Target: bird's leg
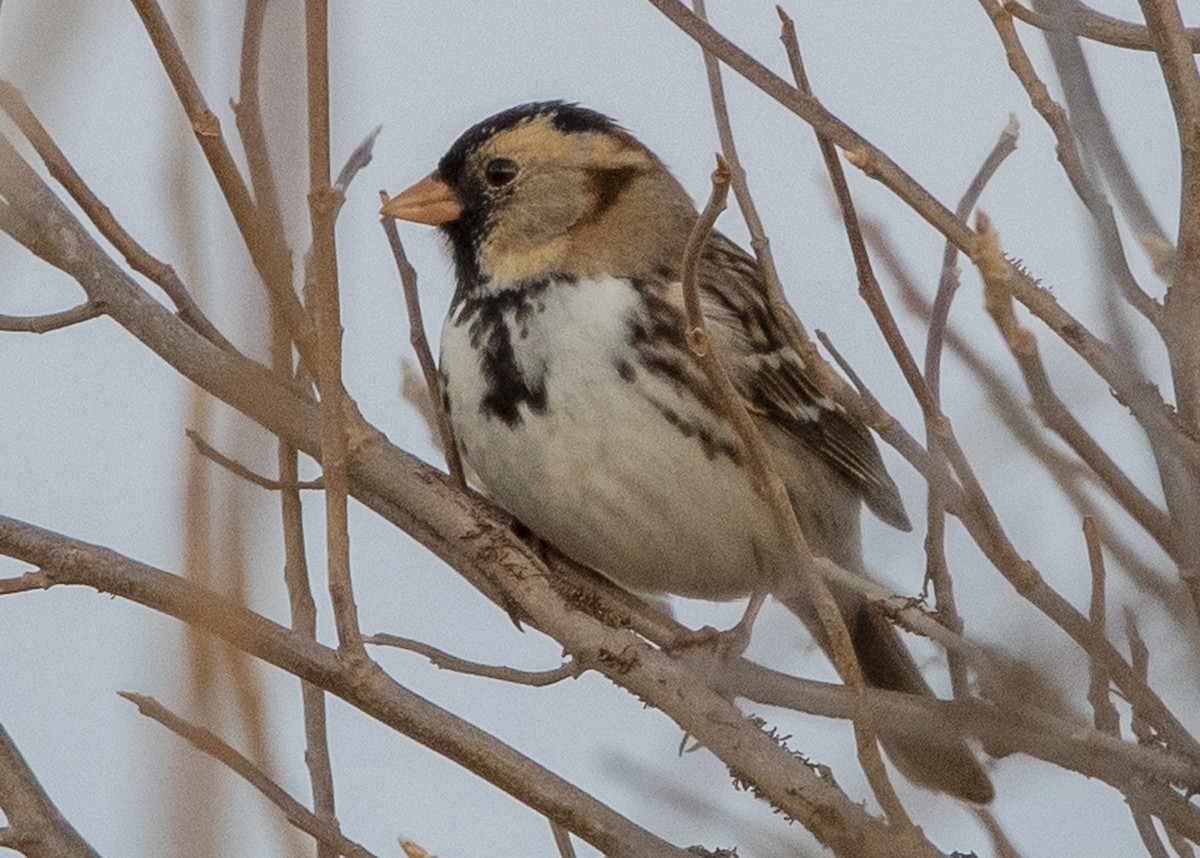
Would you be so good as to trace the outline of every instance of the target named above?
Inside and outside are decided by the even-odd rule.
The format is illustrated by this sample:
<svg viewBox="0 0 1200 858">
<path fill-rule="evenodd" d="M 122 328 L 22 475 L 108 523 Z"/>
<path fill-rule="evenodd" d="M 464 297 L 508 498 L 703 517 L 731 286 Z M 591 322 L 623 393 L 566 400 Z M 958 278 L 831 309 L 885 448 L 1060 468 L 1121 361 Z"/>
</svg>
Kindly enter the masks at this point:
<svg viewBox="0 0 1200 858">
<path fill-rule="evenodd" d="M 724 631 L 720 631 L 707 626 L 698 630 L 686 630 L 678 635 L 667 647 L 668 651 L 700 646 L 715 646 L 722 658 L 734 659 L 742 655 L 749 645 L 754 623 L 768 595 L 767 589 L 756 589 L 751 594 L 744 613 L 736 625 Z"/>
<path fill-rule="evenodd" d="M 748 648 L 751 640 L 753 626 L 768 595 L 768 591 L 764 589 L 756 589 L 751 594 L 743 615 L 736 625 L 724 633 L 730 642 L 731 654 L 739 656 Z"/>
</svg>

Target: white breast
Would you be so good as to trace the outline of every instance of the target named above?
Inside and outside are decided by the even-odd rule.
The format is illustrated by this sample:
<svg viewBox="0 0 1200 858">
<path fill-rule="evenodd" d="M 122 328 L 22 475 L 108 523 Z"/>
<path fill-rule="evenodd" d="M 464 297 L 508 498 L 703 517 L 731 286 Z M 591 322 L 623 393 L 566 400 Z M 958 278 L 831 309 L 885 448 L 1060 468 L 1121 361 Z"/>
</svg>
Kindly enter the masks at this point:
<svg viewBox="0 0 1200 858">
<path fill-rule="evenodd" d="M 641 310 L 640 296 L 626 280 L 610 278 L 550 285 L 517 321 L 515 308 L 504 312 L 515 361 L 524 377 L 544 382 L 546 407 L 540 413 L 523 403 L 514 426 L 480 408 L 489 386 L 467 324 L 458 325 L 462 307 L 447 320 L 442 336 L 441 359 L 454 427 L 468 461 L 493 497 L 533 531 L 573 558 L 637 592 L 666 592 L 709 599 L 732 598 L 748 593 L 764 575 L 774 575 L 781 556 L 766 507 L 754 491 L 743 468 L 726 456 L 707 451 L 694 433 L 690 438 L 662 414 L 664 405 L 686 422 L 722 429 L 683 388 L 637 364 L 637 353 L 629 346 L 629 323 Z"/>
</svg>

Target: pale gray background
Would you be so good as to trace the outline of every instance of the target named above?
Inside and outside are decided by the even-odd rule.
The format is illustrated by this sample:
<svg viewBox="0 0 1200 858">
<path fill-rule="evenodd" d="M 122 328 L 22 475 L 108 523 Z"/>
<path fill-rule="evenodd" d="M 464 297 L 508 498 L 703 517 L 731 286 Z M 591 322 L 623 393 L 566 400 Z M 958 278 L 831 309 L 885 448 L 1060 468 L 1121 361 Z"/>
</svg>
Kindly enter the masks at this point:
<svg viewBox="0 0 1200 858">
<path fill-rule="evenodd" d="M 648 4 L 637 2 L 385 2 L 332 3 L 334 158 L 338 164 L 374 125 L 384 125 L 374 161 L 354 183 L 338 225 L 347 386 L 367 416 L 402 446 L 441 466 L 424 428 L 398 395 L 400 361 L 410 356 L 398 284 L 377 220 L 377 189 L 397 191 L 429 171 L 454 137 L 474 121 L 515 103 L 549 97 L 576 100 L 614 116 L 660 154 L 697 198 L 706 195 L 716 142 L 699 50 Z M 1086 321 L 1103 325 L 1087 219 L 1054 160 L 1053 141 L 1012 77 L 984 11 L 973 2 L 834 2 L 793 3 L 811 79 L 822 100 L 952 207 L 1012 112 L 1022 121 L 1021 143 L 982 199 L 1006 247 Z M 262 320 L 244 317 L 242 294 L 260 290 L 132 6 L 117 0 L 6 0 L 0 13 L 0 74 L 17 84 L 92 187 L 143 245 L 177 266 L 221 328 L 242 344 Z M 0 511 L 179 571 L 186 384 L 118 326 L 104 319 L 44 336 L 0 334 Z M 161 803 L 180 742 L 114 695 L 119 688 L 154 694 L 171 706 L 182 701 L 178 623 L 91 591 L 61 589 L 0 599 L 0 716 L 63 811 L 104 855 L 185 855 Z M 738 847 L 743 858 L 784 854 L 778 844 L 811 842 L 729 781 L 706 751 L 678 756 L 679 729 L 594 675 L 540 691 L 440 673 L 413 655 L 379 654 L 401 682 L 480 725 L 676 843 Z M 809 325 L 825 329 L 888 407 L 919 435 L 919 414 L 855 290 L 853 269 L 809 128 L 727 73 L 735 130 L 792 299 Z M 409 836 L 441 857 L 555 854 L 545 820 L 455 766 L 332 699 L 330 721 L 340 819 L 347 834 L 383 855 L 398 855 L 396 836 Z M 557 664 L 557 647 L 536 633 L 518 634 L 508 619 L 412 542 L 358 507 L 351 516 L 354 573 L 363 627 L 419 638 L 469 658 L 539 669 Z M 1076 605 L 1086 605 L 1087 562 L 1075 515 L 993 418 L 970 378 L 951 357 L 945 371 L 946 407 L 1016 543 Z M 1140 854 L 1128 811 L 1115 791 L 1027 760 L 1009 759 L 995 765 L 998 817 L 1027 856 Z M 1177 196 L 1177 146 L 1155 57 L 1088 45 L 1097 81 L 1136 172 L 1171 232 Z M 1018 600 L 952 523 L 949 542 L 962 610 L 974 634 L 1050 662 L 1077 700 L 1087 680 L 1084 656 Z M 232 140 L 241 3 L 203 3 L 189 53 L 204 91 Z M 1077 360 L 1043 335 L 1044 350 L 1081 417 L 1148 486 L 1153 469 L 1127 418 Z M 48 312 L 76 302 L 78 289 L 0 237 L 0 313 Z M 881 220 L 931 293 L 943 245 L 933 230 L 869 180 L 851 173 L 861 212 Z M 258 568 L 251 604 L 274 618 L 286 619 L 275 505 L 246 487 L 246 530 Z M 868 795 L 842 724 L 762 711 L 811 758 L 831 764 L 851 796 Z M 718 27 L 786 77 L 772 3 L 714 0 L 710 11 Z M 757 630 L 751 655 L 808 675 L 831 678 L 832 672 L 789 617 L 771 608 Z M 991 852 L 969 812 L 946 799 L 904 788 L 913 814 L 941 848 Z M 916 592 L 923 571 L 922 530 L 904 536 L 871 522 L 867 527 L 870 564 L 901 592 Z M 432 232 L 403 225 L 434 336 L 451 294 L 451 271 Z M 306 796 L 296 683 L 268 668 L 289 789 Z M 265 802 L 231 778 L 223 778 L 246 815 L 230 825 L 228 855 L 279 855 Z M 982 308 L 978 281 L 968 270 L 953 322 L 1014 375 Z M 206 243 L 188 249 L 162 200 L 179 185 L 181 159 L 199 176 L 191 192 L 201 214 Z M 284 163 L 304 156 L 304 126 L 284 119 L 304 106 L 270 99 L 288 80 L 267 80 L 274 153 Z M 1144 617 L 1156 678 L 1195 674 L 1168 634 Z M 305 245 L 305 174 L 290 174 L 283 192 L 298 246 Z M 299 39 L 302 3 L 278 0 L 267 23 L 274 37 Z M 884 450 L 915 520 L 922 518 L 923 482 L 893 454 Z M 689 624 L 729 625 L 740 607 L 694 603 L 679 608 Z M 1196 695 L 1158 682 L 1168 702 L 1195 727 Z M 309 499 L 311 563 L 321 569 L 321 503 Z M 275 460 L 264 432 L 241 456 L 267 471 Z M 699 785 L 706 806 L 680 811 L 670 799 Z M 1139 604 L 1139 595 L 1114 575 L 1112 604 Z M 1051 70 L 1037 34 L 1020 27 L 1043 72 Z M 218 441 L 242 421 L 218 405 Z M 1136 20 L 1134 0 L 1113 0 L 1104 10 Z M 746 231 L 732 209 L 720 227 L 742 242 Z M 924 331 L 897 310 L 918 355 Z M 1160 288 L 1137 260 L 1149 289 Z"/>
</svg>

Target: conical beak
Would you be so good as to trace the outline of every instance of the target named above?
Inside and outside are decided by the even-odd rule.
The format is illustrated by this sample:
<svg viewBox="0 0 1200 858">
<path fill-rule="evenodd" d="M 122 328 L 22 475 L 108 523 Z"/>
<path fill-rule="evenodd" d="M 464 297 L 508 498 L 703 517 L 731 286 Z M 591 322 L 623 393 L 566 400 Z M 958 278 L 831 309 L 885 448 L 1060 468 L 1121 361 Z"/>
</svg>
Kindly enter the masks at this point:
<svg viewBox="0 0 1200 858">
<path fill-rule="evenodd" d="M 456 220 L 461 214 L 461 205 L 451 188 L 434 173 L 426 177 L 387 202 L 380 211 L 383 215 L 402 220 L 436 226 Z"/>
</svg>

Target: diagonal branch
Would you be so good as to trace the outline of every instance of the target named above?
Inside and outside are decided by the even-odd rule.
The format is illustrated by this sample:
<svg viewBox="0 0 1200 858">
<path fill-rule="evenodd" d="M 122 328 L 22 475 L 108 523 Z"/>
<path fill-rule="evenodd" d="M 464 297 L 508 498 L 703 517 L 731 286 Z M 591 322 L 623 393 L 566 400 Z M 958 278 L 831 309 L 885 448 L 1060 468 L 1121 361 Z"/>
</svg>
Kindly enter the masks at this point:
<svg viewBox="0 0 1200 858">
<path fill-rule="evenodd" d="M 483 731 L 400 686 L 373 665 L 362 671 L 347 664 L 337 651 L 276 624 L 204 588 L 101 547 L 80 542 L 0 516 L 0 545 L 3 553 L 40 566 L 42 571 L 26 577 L 32 589 L 65 584 L 80 584 L 122 596 L 211 633 L 242 650 L 326 690 L 384 724 L 464 766 L 550 818 L 556 819 L 606 853 L 629 858 L 684 858 L 686 853 L 651 835 L 564 780 Z"/>
<path fill-rule="evenodd" d="M 281 315 L 305 365 L 316 368 L 315 332 L 291 284 L 291 254 L 262 223 L 261 215 L 222 136 L 219 120 L 209 108 L 161 8 L 156 0 L 131 0 L 146 30 L 187 116 L 198 143 L 210 167 L 274 307 Z"/>
<path fill-rule="evenodd" d="M 1016 0 L 1003 0 L 1004 9 L 1018 20 L 1048 32 L 1060 32 L 1067 24 L 1072 35 L 1131 50 L 1154 51 L 1150 33 L 1144 25 L 1125 21 L 1103 13 L 1076 1 L 1070 3 L 1068 16 L 1060 17 L 1035 11 L 1022 5 Z M 1200 28 L 1185 29 L 1188 43 L 1193 53 L 1200 53 Z"/>
<path fill-rule="evenodd" d="M 1185 434 L 1179 438 L 1182 427 L 1155 387 L 1141 378 L 1131 378 L 1119 355 L 1060 307 L 1052 295 L 990 244 L 990 238 L 978 234 L 950 211 L 884 153 L 810 97 L 798 91 L 687 9 L 679 0 L 648 0 L 683 32 L 761 90 L 845 151 L 847 160 L 884 185 L 966 255 L 979 268 L 990 267 L 989 276 L 1006 278 L 1015 296 L 1067 343 L 1113 388 L 1121 402 L 1128 405 L 1149 433 L 1159 438 L 1161 442 L 1175 444 L 1189 464 L 1200 471 L 1200 441 Z M 880 435 L 894 444 L 892 426 L 880 427 Z M 897 449 L 913 461 L 912 448 L 897 443 Z M 867 421 L 875 429 L 878 422 Z"/>
<path fill-rule="evenodd" d="M 441 447 L 446 460 L 449 473 L 455 485 L 466 489 L 466 481 L 461 457 L 443 395 L 441 377 L 432 356 L 426 335 L 417 284 L 417 273 L 409 261 L 400 238 L 394 217 L 381 216 L 380 221 L 389 243 L 401 282 L 409 326 L 409 339 L 422 371 Z M 380 199 L 385 203 L 390 198 L 385 191 L 380 190 Z"/>
<path fill-rule="evenodd" d="M 197 726 L 176 715 L 152 698 L 130 692 L 117 692 L 120 696 L 134 704 L 141 714 L 156 721 L 191 744 L 195 748 L 220 762 L 256 789 L 269 801 L 282 811 L 291 824 L 322 844 L 349 858 L 374 858 L 373 854 L 342 834 L 336 822 L 318 817 L 290 795 L 249 759 L 208 730 Z"/>
<path fill-rule="evenodd" d="M 258 474 L 239 462 L 222 454 L 211 445 L 195 430 L 187 429 L 184 434 L 195 446 L 198 453 L 233 474 L 252 484 L 271 491 L 296 491 L 308 489 L 322 489 L 324 485 L 321 479 L 305 481 L 295 480 L 286 481 L 269 479 Z"/>
<path fill-rule="evenodd" d="M 1054 134 L 1058 159 L 1072 187 L 1092 217 L 1100 236 L 1100 247 L 1108 276 L 1114 281 L 1127 301 L 1161 332 L 1164 323 L 1163 307 L 1142 290 L 1130 270 L 1114 215 L 1108 201 L 1092 179 L 1085 166 L 1070 123 L 1062 106 L 1051 97 L 1048 90 L 1037 74 L 1018 36 L 1011 17 L 998 0 L 980 0 L 1003 45 L 1010 67 L 1026 92 L 1031 104 Z"/>
<path fill-rule="evenodd" d="M 541 767 L 483 731 L 401 687 L 368 660 L 349 663 L 335 650 L 321 645 L 184 580 L 106 549 L 71 539 L 13 519 L 0 517 L 0 552 L 39 567 L 41 571 L 0 589 L 0 593 L 65 584 L 80 584 L 116 594 L 189 623 L 334 694 L 374 718 L 467 768 L 615 858 L 681 858 L 686 853 L 641 829 L 553 773 Z M 581 611 L 552 582 L 528 550 L 520 562 L 511 553 L 489 570 L 540 628 L 565 643 L 585 667 L 596 670 L 666 713 L 784 812 L 803 824 L 836 852 L 858 858 L 891 858 L 895 830 L 870 815 L 780 746 L 767 732 L 696 678 L 683 665 L 624 630 L 608 627 Z M 457 546 L 497 557 L 475 525 L 475 539 L 446 534 Z M 938 855 L 930 848 L 913 852 L 914 858 Z M 455 491 L 446 499 L 459 503 L 463 496 Z"/>
<path fill-rule="evenodd" d="M 1081 5 L 1050 0 L 1034 0 L 1036 8 L 1048 12 L 1057 26 L 1046 32 L 1046 40 L 1066 101 L 1072 126 L 1079 130 L 1079 139 L 1084 151 L 1101 171 L 1143 250 L 1152 262 L 1155 272 L 1168 283 L 1174 266 L 1175 249 L 1133 176 L 1132 170 L 1117 142 L 1115 134 L 1101 104 L 1086 55 L 1078 37 L 1069 31 L 1079 17 L 1095 13 Z M 1107 237 L 1100 240 L 1121 241 L 1120 234 L 1114 235 L 1098 217 L 1094 223 Z"/>
<path fill-rule="evenodd" d="M 18 850 L 30 858 L 100 858 L 60 813 L 40 784 L 6 730 L 0 725 L 0 808 L 7 820 L 7 827 L 0 830 L 0 847 Z"/>
<path fill-rule="evenodd" d="M 0 106 L 33 146 L 53 178 L 63 186 L 109 243 L 120 252 L 132 268 L 158 285 L 178 309 L 180 318 L 215 344 L 230 351 L 235 348 L 206 317 L 172 267 L 152 256 L 125 230 L 83 180 L 28 106 L 19 90 L 6 81 L 0 80 Z"/>
</svg>

